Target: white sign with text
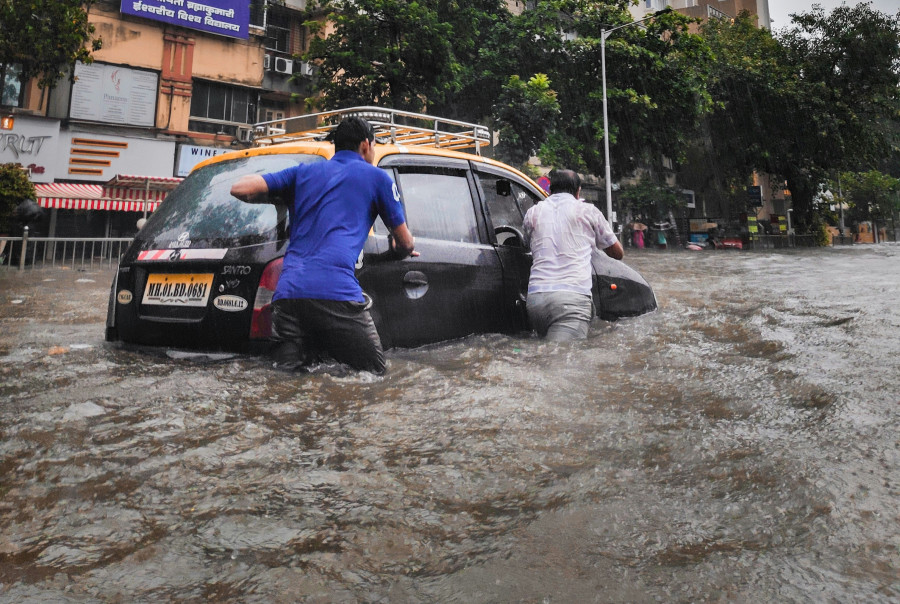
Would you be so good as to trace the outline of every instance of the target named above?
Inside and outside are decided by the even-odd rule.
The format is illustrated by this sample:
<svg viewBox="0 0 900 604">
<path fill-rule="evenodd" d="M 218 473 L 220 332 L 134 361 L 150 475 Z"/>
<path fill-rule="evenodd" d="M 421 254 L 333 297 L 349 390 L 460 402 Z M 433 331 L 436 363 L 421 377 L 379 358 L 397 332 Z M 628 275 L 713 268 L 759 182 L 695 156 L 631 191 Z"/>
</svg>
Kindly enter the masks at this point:
<svg viewBox="0 0 900 604">
<path fill-rule="evenodd" d="M 78 62 L 75 66 L 74 74 L 76 79 L 72 88 L 70 114 L 71 118 L 118 124 L 151 127 L 155 125 L 155 118 L 159 75 L 154 72 L 137 70 L 119 66 L 94 63 L 88 65 Z"/>
</svg>

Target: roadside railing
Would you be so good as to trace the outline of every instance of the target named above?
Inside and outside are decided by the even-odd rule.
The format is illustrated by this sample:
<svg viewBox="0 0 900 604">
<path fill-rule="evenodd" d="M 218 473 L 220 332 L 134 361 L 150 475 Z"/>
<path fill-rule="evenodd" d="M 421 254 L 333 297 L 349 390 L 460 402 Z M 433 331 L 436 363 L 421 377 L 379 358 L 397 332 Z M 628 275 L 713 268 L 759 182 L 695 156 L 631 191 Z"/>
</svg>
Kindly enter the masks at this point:
<svg viewBox="0 0 900 604">
<path fill-rule="evenodd" d="M 29 237 L 27 227 L 21 237 L 0 237 L 0 268 L 21 270 L 38 268 L 68 266 L 74 269 L 111 267 L 117 264 L 131 242 L 133 238 L 72 238 L 50 237 Z"/>
<path fill-rule="evenodd" d="M 799 235 L 791 234 L 789 235 L 757 235 L 755 240 L 746 241 L 744 244 L 744 249 L 775 249 L 799 247 L 816 247 L 816 239 L 814 235 Z"/>
</svg>

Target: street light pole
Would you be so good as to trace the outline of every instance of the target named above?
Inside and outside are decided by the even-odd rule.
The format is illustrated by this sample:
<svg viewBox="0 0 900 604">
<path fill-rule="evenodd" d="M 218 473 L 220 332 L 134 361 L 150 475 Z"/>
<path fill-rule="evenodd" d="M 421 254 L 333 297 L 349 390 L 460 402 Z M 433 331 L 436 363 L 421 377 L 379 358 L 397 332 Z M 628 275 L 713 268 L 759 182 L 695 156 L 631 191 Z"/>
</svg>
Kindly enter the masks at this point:
<svg viewBox="0 0 900 604">
<path fill-rule="evenodd" d="M 672 11 L 671 6 L 665 9 L 657 12 L 642 19 L 624 24 L 608 29 L 601 29 L 601 64 L 602 86 L 603 123 L 604 133 L 605 171 L 606 204 L 607 210 L 606 217 L 612 227 L 613 222 L 612 211 L 612 197 L 608 118 L 607 99 L 606 67 L 605 50 L 606 41 L 612 32 L 629 26 L 636 25 L 665 13 Z"/>
<path fill-rule="evenodd" d="M 607 95 L 606 72 L 605 47 L 605 42 L 609 34 L 613 30 L 601 30 L 601 61 L 602 83 L 602 98 L 603 118 L 604 136 L 605 170 L 606 208 L 607 209 L 606 216 L 611 228 L 613 223 L 612 212 L 612 200 L 611 175 L 608 124 Z"/>
</svg>

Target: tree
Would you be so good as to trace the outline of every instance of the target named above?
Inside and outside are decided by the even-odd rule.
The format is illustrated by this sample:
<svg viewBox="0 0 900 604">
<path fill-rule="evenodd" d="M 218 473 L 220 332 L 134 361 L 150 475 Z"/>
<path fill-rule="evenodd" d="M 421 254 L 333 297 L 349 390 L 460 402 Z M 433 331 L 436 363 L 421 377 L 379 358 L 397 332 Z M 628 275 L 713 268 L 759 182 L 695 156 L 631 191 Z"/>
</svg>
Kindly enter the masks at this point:
<svg viewBox="0 0 900 604">
<path fill-rule="evenodd" d="M 503 160 L 514 165 L 523 165 L 535 154 L 547 137 L 547 133 L 554 128 L 560 111 L 555 92 L 551 89 L 549 78 L 544 74 L 537 74 L 524 83 L 517 75 L 511 76 L 494 108 L 494 124 L 499 132 L 498 156 Z"/>
<path fill-rule="evenodd" d="M 631 173 L 640 165 L 663 171 L 666 158 L 678 158 L 683 154 L 686 135 L 708 107 L 709 98 L 704 86 L 709 61 L 705 43 L 700 37 L 687 31 L 692 20 L 676 12 L 667 12 L 645 22 L 643 27 L 625 27 L 613 33 L 606 41 L 607 88 L 611 169 L 615 178 Z M 604 168 L 603 95 L 601 32 L 605 29 L 632 22 L 627 0 L 599 3 L 582 0 L 539 0 L 535 11 L 526 11 L 519 20 L 522 35 L 512 42 L 511 54 L 548 74 L 558 94 L 562 117 L 560 125 L 542 149 L 541 157 L 546 163 L 566 166 L 596 174 L 602 173 Z"/>
<path fill-rule="evenodd" d="M 90 63 L 92 59 L 90 53 L 101 48 L 101 39 L 92 37 L 96 29 L 88 21 L 87 11 L 92 3 L 73 0 L 0 0 L 0 82 L 5 82 L 7 73 L 15 68 L 22 82 L 35 78 L 40 88 L 53 87 L 58 80 L 63 77 L 75 61 Z"/>
<path fill-rule="evenodd" d="M 624 214 L 630 214 L 636 219 L 641 219 L 646 222 L 666 222 L 669 218 L 669 213 L 684 205 L 684 202 L 680 190 L 658 182 L 648 176 L 644 176 L 634 183 L 622 187 L 619 194 L 619 199 L 623 206 Z"/>
<path fill-rule="evenodd" d="M 36 195 L 34 186 L 29 179 L 27 174 L 20 164 L 9 163 L 0 165 L 0 233 L 9 234 L 15 225 L 14 220 L 16 208 L 23 201 L 27 199 L 34 199 Z"/>
<path fill-rule="evenodd" d="M 900 180 L 876 170 L 871 170 L 866 172 L 858 173 L 845 172 L 841 175 L 842 189 L 845 197 L 849 203 L 850 218 L 852 222 L 872 221 L 883 224 L 893 219 L 896 212 L 900 211 L 900 202 L 897 197 L 900 192 Z"/>
<path fill-rule="evenodd" d="M 696 191 L 708 205 L 718 203 L 720 215 L 726 219 L 748 211 L 746 188 L 754 171 L 770 172 L 779 171 L 774 159 L 781 143 L 771 131 L 789 131 L 794 125 L 783 117 L 783 109 L 796 94 L 794 72 L 786 65 L 784 49 L 768 30 L 759 28 L 755 16 L 743 10 L 735 20 L 710 19 L 701 26 L 700 32 L 708 44 L 711 54 L 710 71 L 706 86 L 711 98 L 711 111 L 701 121 L 691 140 L 687 161 L 680 166 L 679 179 L 684 185 Z"/>
<path fill-rule="evenodd" d="M 870 2 L 851 7 L 843 5 L 826 14 L 818 4 L 808 13 L 791 15 L 795 29 L 782 32 L 777 36 L 785 50 L 785 63 L 792 71 L 795 83 L 792 87 L 793 96 L 784 98 L 784 106 L 778 113 L 779 120 L 768 129 L 774 143 L 772 151 L 775 171 L 786 178 L 793 202 L 795 223 L 801 232 L 814 226 L 814 199 L 819 183 L 824 182 L 827 174 L 839 171 L 865 171 L 878 164 L 878 160 L 891 152 L 884 122 L 896 120 L 897 101 L 900 96 L 900 15 L 892 17 L 872 9 Z"/>
<path fill-rule="evenodd" d="M 337 3 L 325 0 L 320 7 L 329 11 L 327 19 L 334 29 L 325 36 L 321 23 L 308 23 L 319 36 L 314 37 L 305 58 L 317 61 L 321 66 L 316 92 L 324 93 L 323 104 L 330 108 L 375 103 L 399 109 L 420 111 L 436 108 L 447 117 L 460 112 L 450 107 L 463 107 L 465 99 L 473 97 L 479 75 L 477 65 L 484 38 L 493 34 L 491 24 L 509 14 L 498 0 L 479 0 L 463 4 L 439 0 L 406 1 L 402 0 L 361 0 Z M 461 112 L 463 117 L 475 118 L 487 115 L 491 105 L 482 97 L 477 106 Z M 500 82 L 493 88 L 499 92 Z"/>
</svg>

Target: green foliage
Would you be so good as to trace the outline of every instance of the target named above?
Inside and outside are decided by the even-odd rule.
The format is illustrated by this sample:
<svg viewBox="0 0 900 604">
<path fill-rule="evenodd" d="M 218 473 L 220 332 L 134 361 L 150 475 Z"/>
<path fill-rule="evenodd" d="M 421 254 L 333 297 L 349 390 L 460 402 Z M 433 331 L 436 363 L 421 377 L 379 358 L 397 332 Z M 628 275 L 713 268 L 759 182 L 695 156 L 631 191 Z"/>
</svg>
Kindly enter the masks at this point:
<svg viewBox="0 0 900 604">
<path fill-rule="evenodd" d="M 91 51 L 101 48 L 101 39 L 92 37 L 96 29 L 88 21 L 87 11 L 92 3 L 73 0 L 0 0 L 0 81 L 3 81 L 6 71 L 14 66 L 21 67 L 21 77 L 25 82 L 35 77 L 41 88 L 54 86 L 75 61 L 92 62 Z"/>
<path fill-rule="evenodd" d="M 648 176 L 643 176 L 636 183 L 624 186 L 620 189 L 619 200 L 624 206 L 624 213 L 630 213 L 634 218 L 648 222 L 659 222 L 667 220 L 669 212 L 683 206 L 684 201 L 679 189 L 656 182 Z"/>
<path fill-rule="evenodd" d="M 494 124 L 500 135 L 500 141 L 497 148 L 498 155 L 502 160 L 517 166 L 524 165 L 538 150 L 550 131 L 555 127 L 560 111 L 556 93 L 551 89 L 550 81 L 545 74 L 537 74 L 525 83 L 516 74 L 510 78 L 494 108 Z"/>
<path fill-rule="evenodd" d="M 529 99 L 524 91 L 510 88 L 510 78 L 524 72 L 544 74 L 553 84 L 561 117 L 554 129 L 547 126 L 526 142 L 523 116 L 504 115 L 507 134 L 515 138 L 505 144 L 509 148 L 539 148 L 543 163 L 601 173 L 604 166 L 601 61 L 601 30 L 631 21 L 627 0 L 598 3 L 585 0 L 540 0 L 520 15 L 512 16 L 500 0 L 469 0 L 465 3 L 442 0 L 361 0 L 351 3 L 331 4 L 324 0 L 333 33 L 315 38 L 305 58 L 319 61 L 321 69 L 317 92 L 326 94 L 321 103 L 330 108 L 372 103 L 418 111 L 429 110 L 450 117 L 482 122 L 500 104 L 535 103 L 541 94 Z M 646 28 L 628 27 L 614 33 L 607 43 L 609 110 L 614 173 L 619 177 L 646 163 L 659 167 L 663 155 L 679 156 L 688 129 L 709 106 L 709 98 L 703 86 L 709 61 L 702 38 L 687 32 L 691 20 L 673 11 L 646 22 Z M 578 37 L 564 36 L 559 32 L 576 32 Z"/>
<path fill-rule="evenodd" d="M 888 123 L 896 120 L 900 88 L 900 15 L 890 16 L 873 9 L 868 2 L 852 6 L 842 5 L 828 14 L 816 4 L 811 12 L 792 16 L 795 28 L 780 33 L 779 40 L 784 49 L 784 61 L 794 80 L 790 96 L 785 96 L 783 106 L 765 126 L 772 137 L 771 151 L 776 172 L 786 177 L 792 196 L 798 230 L 813 226 L 814 198 L 818 183 L 824 181 L 826 174 L 839 170 L 868 170 L 879 164 L 891 151 Z"/>
<path fill-rule="evenodd" d="M 865 3 L 852 7 L 842 6 L 828 14 L 818 5 L 809 13 L 794 15 L 794 29 L 780 31 L 776 37 L 756 27 L 755 18 L 745 12 L 733 21 L 711 19 L 700 28 L 714 58 L 707 88 L 713 99 L 713 109 L 696 135 L 691 156 L 695 161 L 684 184 L 729 205 L 727 192 L 754 170 L 770 173 L 789 184 L 797 232 L 817 232 L 815 197 L 826 175 L 837 171 L 873 168 L 892 156 L 890 140 L 899 141 L 897 122 L 900 78 L 900 17 L 886 16 Z"/>
<path fill-rule="evenodd" d="M 709 98 L 704 85 L 709 63 L 708 51 L 702 38 L 687 31 L 692 20 L 676 12 L 669 12 L 645 22 L 643 27 L 625 27 L 612 33 L 605 44 L 608 116 L 612 174 L 617 178 L 632 173 L 639 165 L 664 170 L 664 156 L 678 159 L 684 151 L 686 135 L 709 106 Z M 602 31 L 632 22 L 627 1 L 619 0 L 602 4 L 579 0 L 556 2 L 538 1 L 536 11 L 526 11 L 521 18 L 523 28 L 534 28 L 513 43 L 512 53 L 524 61 L 533 62 L 551 78 L 557 91 L 563 117 L 557 135 L 550 138 L 540 153 L 546 163 L 573 156 L 591 173 L 602 174 L 605 161 L 603 151 L 603 122 Z M 575 39 L 561 39 L 559 31 L 575 31 Z"/>
<path fill-rule="evenodd" d="M 13 218 L 17 205 L 27 199 L 34 199 L 36 195 L 34 186 L 29 179 L 27 174 L 20 164 L 9 163 L 0 165 L 0 233 L 8 234 L 14 225 Z"/>
<path fill-rule="evenodd" d="M 855 223 L 872 220 L 883 224 L 892 218 L 900 209 L 900 180 L 876 170 L 871 170 L 866 172 L 856 173 L 845 172 L 841 175 L 842 189 L 849 206 L 850 220 Z"/>
<path fill-rule="evenodd" d="M 876 169 L 893 174 L 900 165 L 900 16 L 886 16 L 865 3 L 826 12 L 816 4 L 810 13 L 795 15 L 793 28 L 771 35 L 747 12 L 732 20 L 708 19 L 697 36 L 687 29 L 695 21 L 675 11 L 656 15 L 641 25 L 618 28 L 602 43 L 602 32 L 631 23 L 630 0 L 538 0 L 520 15 L 511 15 L 501 0 L 324 0 L 315 10 L 326 10 L 333 33 L 315 38 L 306 57 L 322 64 L 318 87 L 327 108 L 375 104 L 483 122 L 491 117 L 501 133 L 501 154 L 517 165 L 536 151 L 546 167 L 565 167 L 596 175 L 604 172 L 601 52 L 605 47 L 611 169 L 615 181 L 641 167 L 664 175 L 674 159 L 681 184 L 722 205 L 727 216 L 746 211 L 745 184 L 754 169 L 787 181 L 792 195 L 794 225 L 800 233 L 814 230 L 815 197 L 826 174 Z M 523 74 L 543 74 L 540 81 Z"/>
<path fill-rule="evenodd" d="M 776 127 L 783 131 L 792 125 L 779 120 L 782 109 L 790 101 L 795 91 L 794 75 L 784 64 L 783 49 L 767 30 L 758 28 L 755 17 L 744 10 L 735 20 L 710 19 L 701 26 L 701 34 L 708 43 L 712 58 L 706 87 L 712 99 L 711 110 L 694 134 L 688 153 L 691 162 L 683 171 L 685 184 L 709 201 L 718 201 L 727 211 L 722 214 L 733 215 L 747 210 L 744 204 L 731 208 L 734 200 L 745 200 L 747 195 L 733 196 L 730 192 L 744 188 L 752 171 L 778 172 L 773 160 L 773 136 L 769 129 Z"/>
<path fill-rule="evenodd" d="M 328 20 L 334 29 L 329 35 L 313 38 L 305 58 L 319 61 L 321 67 L 316 92 L 324 93 L 323 104 L 329 108 L 373 103 L 384 106 L 415 111 L 432 110 L 448 116 L 454 112 L 445 110 L 467 90 L 471 91 L 478 74 L 477 65 L 483 38 L 491 32 L 491 24 L 508 14 L 498 0 L 481 0 L 464 4 L 439 0 L 406 1 L 402 0 L 359 0 L 339 3 L 324 0 L 319 9 L 328 11 Z M 483 103 L 479 118 L 489 110 L 489 104 Z"/>
</svg>

